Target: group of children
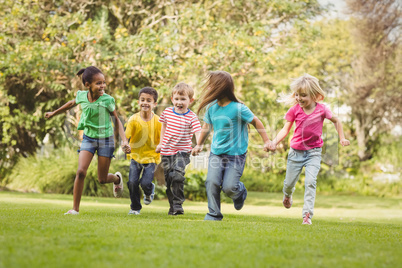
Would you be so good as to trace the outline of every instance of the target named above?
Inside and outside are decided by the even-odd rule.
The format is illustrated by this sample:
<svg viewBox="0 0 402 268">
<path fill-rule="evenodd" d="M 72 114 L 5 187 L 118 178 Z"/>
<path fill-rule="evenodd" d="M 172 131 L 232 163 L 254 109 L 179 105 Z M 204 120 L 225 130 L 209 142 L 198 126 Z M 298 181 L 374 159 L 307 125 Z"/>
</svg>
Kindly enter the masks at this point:
<svg viewBox="0 0 402 268">
<path fill-rule="evenodd" d="M 113 183 L 113 192 L 116 197 L 121 197 L 123 190 L 123 179 L 120 171 L 113 174 L 109 173 L 110 162 L 114 151 L 114 138 L 110 115 L 115 118 L 115 126 L 118 130 L 121 140 L 121 147 L 130 160 L 129 178 L 127 183 L 131 201 L 129 215 L 139 215 L 142 208 L 140 197 L 140 184 L 144 194 L 144 204 L 148 205 L 153 201 L 155 193 L 154 174 L 157 164 L 162 163 L 166 185 L 166 192 L 170 206 L 168 215 L 183 215 L 185 168 L 190 162 L 190 154 L 197 155 L 202 151 L 203 145 L 209 134 L 213 129 L 213 135 L 208 165 L 208 171 L 205 185 L 208 199 L 208 212 L 203 220 L 222 220 L 220 196 L 222 191 L 233 200 L 235 209 L 241 210 L 247 197 L 247 189 L 240 180 L 245 166 L 248 144 L 248 124 L 254 125 L 264 143 L 263 151 L 275 151 L 277 144 L 287 136 L 294 122 L 296 122 L 295 132 L 291 141 L 283 190 L 283 205 L 289 209 L 292 204 L 292 195 L 303 166 L 306 172 L 304 205 L 302 215 L 304 224 L 311 224 L 315 199 L 317 175 L 320 170 L 323 120 L 327 118 L 334 123 L 342 146 L 349 146 L 349 141 L 345 139 L 341 123 L 324 104 L 317 103 L 323 100 L 325 95 L 316 78 L 307 74 L 293 81 L 291 87 L 292 93 L 283 99 L 292 106 L 285 115 L 286 123 L 271 142 L 262 123 L 235 95 L 233 79 L 229 73 L 222 71 L 210 72 L 204 85 L 197 114 L 188 108 L 194 100 L 194 91 L 187 83 L 179 83 L 172 90 L 171 99 L 173 106 L 165 109 L 160 117 L 152 112 L 158 102 L 158 93 L 153 87 L 146 87 L 140 90 L 138 100 L 140 111 L 129 118 L 125 131 L 116 113 L 114 98 L 104 92 L 106 86 L 104 74 L 97 68 L 92 66 L 81 70 L 76 74 L 82 77 L 82 82 L 88 91 L 78 91 L 76 98 L 68 102 L 55 111 L 46 113 L 45 117 L 50 118 L 71 108 L 80 103 L 83 111 L 77 128 L 85 132 L 79 153 L 78 168 L 74 184 L 73 209 L 64 214 L 79 214 L 79 206 L 87 170 L 96 151 L 98 152 L 98 179 L 100 183 Z M 202 127 L 196 115 L 205 110 Z M 195 134 L 197 145 L 192 149 L 192 138 Z"/>
</svg>

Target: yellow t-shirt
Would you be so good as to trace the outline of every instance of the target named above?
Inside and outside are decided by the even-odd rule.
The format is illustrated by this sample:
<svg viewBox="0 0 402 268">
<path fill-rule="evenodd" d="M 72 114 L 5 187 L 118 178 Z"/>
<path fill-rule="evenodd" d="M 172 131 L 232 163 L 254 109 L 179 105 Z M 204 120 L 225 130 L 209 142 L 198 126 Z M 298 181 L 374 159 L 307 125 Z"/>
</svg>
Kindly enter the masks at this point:
<svg viewBox="0 0 402 268">
<path fill-rule="evenodd" d="M 159 121 L 159 116 L 153 114 L 153 115 L 150 121 L 146 122 L 141 118 L 140 113 L 137 113 L 131 116 L 127 124 L 126 130 L 125 132 L 127 139 L 130 139 L 129 143 L 131 148 L 131 153 L 127 155 L 128 159 L 133 159 L 137 162 L 142 164 L 153 163 L 160 164 L 160 154 L 155 152 L 156 146 L 159 144 L 162 124 Z"/>
</svg>

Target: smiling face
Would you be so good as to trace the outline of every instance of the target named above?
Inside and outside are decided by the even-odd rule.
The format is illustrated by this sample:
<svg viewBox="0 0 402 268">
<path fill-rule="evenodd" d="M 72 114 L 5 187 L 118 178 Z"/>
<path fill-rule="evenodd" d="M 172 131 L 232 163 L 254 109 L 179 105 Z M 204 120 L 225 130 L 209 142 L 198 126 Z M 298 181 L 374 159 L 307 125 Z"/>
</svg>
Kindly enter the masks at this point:
<svg viewBox="0 0 402 268">
<path fill-rule="evenodd" d="M 145 93 L 141 93 L 139 97 L 138 103 L 141 111 L 145 112 L 149 112 L 153 110 L 156 106 L 156 103 L 153 95 Z"/>
<path fill-rule="evenodd" d="M 90 83 L 86 82 L 85 85 L 92 93 L 93 98 L 96 99 L 101 96 L 105 93 L 104 91 L 106 87 L 105 77 L 104 76 L 102 73 L 96 73 L 92 78 L 92 82 Z"/>
<path fill-rule="evenodd" d="M 315 102 L 311 96 L 308 92 L 303 92 L 299 91 L 295 93 L 295 98 L 297 102 L 300 106 L 302 108 L 308 109 L 312 107 L 313 104 L 315 104 Z"/>
<path fill-rule="evenodd" d="M 190 104 L 194 101 L 193 100 L 192 98 L 191 100 L 187 94 L 182 95 L 177 93 L 174 93 L 171 99 L 172 102 L 174 107 L 175 112 L 181 114 L 186 113 Z"/>
</svg>

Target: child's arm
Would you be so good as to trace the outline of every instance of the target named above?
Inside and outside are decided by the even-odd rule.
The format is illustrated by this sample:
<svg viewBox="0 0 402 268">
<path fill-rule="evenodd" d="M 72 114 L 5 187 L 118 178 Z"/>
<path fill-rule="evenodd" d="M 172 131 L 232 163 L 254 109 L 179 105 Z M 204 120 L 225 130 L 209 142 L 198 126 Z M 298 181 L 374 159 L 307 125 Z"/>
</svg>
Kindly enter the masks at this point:
<svg viewBox="0 0 402 268">
<path fill-rule="evenodd" d="M 333 117 L 329 119 L 332 123 L 333 122 L 336 129 L 338 133 L 340 140 L 340 142 L 342 146 L 346 146 L 350 145 L 350 144 L 349 140 L 345 139 L 344 133 L 343 131 L 343 127 L 341 122 L 338 118 L 333 116 Z"/>
<path fill-rule="evenodd" d="M 157 146 L 155 152 L 159 153 L 161 152 L 162 144 L 165 132 L 167 125 L 167 123 L 162 123 L 162 126 L 160 136 L 160 142 Z"/>
<path fill-rule="evenodd" d="M 52 112 L 49 112 L 45 113 L 45 118 L 48 119 L 52 118 L 54 116 L 64 112 L 67 110 L 71 109 L 76 103 L 75 99 L 73 99 L 62 106 L 56 110 Z"/>
<path fill-rule="evenodd" d="M 281 142 L 288 134 L 291 128 L 292 128 L 293 122 L 289 121 L 287 121 L 284 126 L 279 132 L 276 137 L 275 137 L 271 143 L 271 150 L 276 150 L 276 148 L 277 144 Z"/>
<path fill-rule="evenodd" d="M 199 152 L 201 152 L 203 148 L 203 145 L 205 141 L 212 129 L 210 124 L 204 123 L 200 132 L 198 132 L 194 135 L 196 135 L 197 145 L 193 148 L 192 153 L 193 156 L 195 156 L 199 154 Z"/>
<path fill-rule="evenodd" d="M 249 123 L 252 124 L 254 126 L 262 138 L 264 142 L 264 151 L 272 150 L 270 148 L 271 142 L 269 139 L 264 126 L 260 120 L 259 121 L 258 117 L 254 116 L 253 120 Z"/>
<path fill-rule="evenodd" d="M 116 110 L 114 110 L 111 114 L 115 119 L 116 128 L 118 129 L 119 135 L 122 141 L 121 147 L 123 151 L 127 154 L 131 153 L 131 149 L 128 143 L 128 141 L 125 135 L 123 124 L 121 122 L 117 114 Z"/>
</svg>

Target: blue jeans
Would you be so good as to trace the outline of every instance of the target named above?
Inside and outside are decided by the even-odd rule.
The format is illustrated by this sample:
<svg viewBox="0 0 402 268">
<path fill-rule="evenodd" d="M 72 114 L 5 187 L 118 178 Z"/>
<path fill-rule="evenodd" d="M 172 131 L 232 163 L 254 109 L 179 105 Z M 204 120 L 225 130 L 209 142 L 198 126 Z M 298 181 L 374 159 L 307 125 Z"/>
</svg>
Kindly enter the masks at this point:
<svg viewBox="0 0 402 268">
<path fill-rule="evenodd" d="M 83 135 L 83 138 L 80 149 L 79 148 L 78 153 L 81 151 L 88 151 L 92 153 L 94 155 L 97 150 L 98 156 L 108 157 L 109 158 L 113 158 L 114 156 L 113 154 L 115 149 L 114 144 L 114 138 L 115 137 L 111 136 L 107 138 L 92 138 L 85 135 Z"/>
<path fill-rule="evenodd" d="M 246 157 L 246 153 L 242 155 L 216 155 L 211 152 L 209 158 L 207 178 L 205 183 L 208 201 L 208 207 L 209 211 L 203 220 L 222 220 L 223 216 L 220 210 L 221 206 L 220 197 L 221 190 L 222 191 L 233 200 L 235 200 L 242 196 L 246 188 L 240 180 L 244 169 Z"/>
<path fill-rule="evenodd" d="M 149 195 L 152 194 L 152 182 L 154 177 L 154 173 L 156 165 L 155 163 L 141 164 L 132 159 L 131 160 L 129 175 L 129 180 L 127 184 L 129 190 L 131 202 L 130 206 L 132 210 L 141 210 L 142 208 L 140 200 L 141 195 L 140 193 L 139 186 L 141 183 L 141 187 L 145 195 Z M 140 178 L 141 171 L 143 171 L 141 179 Z"/>
<path fill-rule="evenodd" d="M 310 217 L 312 217 L 314 213 L 314 205 L 315 201 L 316 191 L 317 176 L 320 169 L 321 158 L 322 148 L 315 148 L 308 150 L 296 150 L 291 148 L 288 155 L 286 174 L 286 177 L 284 181 L 283 193 L 287 196 L 291 196 L 295 189 L 295 185 L 298 180 L 303 167 L 305 167 L 305 185 L 304 204 L 302 214 L 303 218 L 307 213 L 310 213 Z"/>
</svg>

